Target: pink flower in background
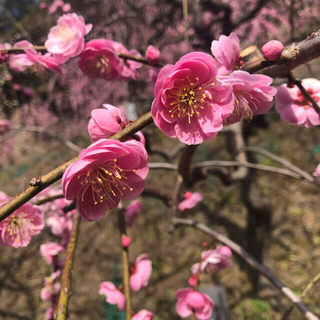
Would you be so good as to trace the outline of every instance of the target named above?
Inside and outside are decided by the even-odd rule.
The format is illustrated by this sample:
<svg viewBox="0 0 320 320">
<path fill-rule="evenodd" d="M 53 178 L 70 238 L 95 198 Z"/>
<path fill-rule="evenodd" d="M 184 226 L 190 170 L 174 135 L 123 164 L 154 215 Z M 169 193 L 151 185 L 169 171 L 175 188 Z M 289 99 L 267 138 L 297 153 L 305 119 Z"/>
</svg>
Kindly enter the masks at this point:
<svg viewBox="0 0 320 320">
<path fill-rule="evenodd" d="M 0 191 L 0 207 L 5 203 L 9 201 L 10 199 L 10 197 L 6 194 L 4 192 Z"/>
<path fill-rule="evenodd" d="M 51 211 L 49 219 L 48 217 L 47 220 L 47 225 L 51 228 L 51 232 L 56 235 L 60 237 L 61 237 L 63 244 L 67 244 L 70 234 L 72 227 L 72 220 L 70 215 L 64 215 L 60 216 L 56 213 Z"/>
<path fill-rule="evenodd" d="M 195 52 L 187 54 L 183 57 L 174 65 L 166 65 L 160 72 L 155 87 L 155 98 L 152 105 L 152 115 L 155 123 L 163 133 L 172 138 L 176 137 L 182 142 L 188 144 L 198 144 L 215 137 L 222 128 L 223 120 L 229 116 L 233 110 L 233 102 L 232 87 L 228 84 L 224 84 L 217 79 L 216 80 L 217 72 L 216 64 L 210 55 L 200 52 Z"/>
<path fill-rule="evenodd" d="M 320 125 L 320 119 L 319 115 L 315 110 L 312 105 L 303 95 L 298 87 L 288 88 L 286 84 L 282 84 L 279 88 L 277 93 L 275 97 L 275 108 L 280 114 L 282 120 L 296 126 L 304 126 L 308 128 Z M 302 84 L 316 102 L 320 101 L 320 81 L 316 79 L 310 78 L 302 80 Z"/>
<path fill-rule="evenodd" d="M 320 164 L 318 164 L 318 166 L 316 168 L 315 173 L 314 171 L 313 176 L 320 177 Z M 0 195 L 0 206 L 1 204 L 1 193 Z"/>
<path fill-rule="evenodd" d="M 227 77 L 222 77 L 219 79 L 231 85 L 232 84 L 234 97 L 234 109 L 231 115 L 223 121 L 224 124 L 232 124 L 240 121 L 244 119 L 251 120 L 253 115 L 264 114 L 273 106 L 273 98 L 278 90 L 271 86 L 273 79 L 267 76 L 258 74 L 252 74 L 239 70 L 233 72 Z"/>
<path fill-rule="evenodd" d="M 100 139 L 106 139 L 110 137 L 114 134 L 118 132 L 122 129 L 122 123 L 126 124 L 126 119 L 118 108 L 109 104 L 103 104 L 104 108 L 98 109 L 94 109 L 91 113 L 91 118 L 88 124 L 88 129 L 90 137 L 93 142 L 97 141 Z"/>
<path fill-rule="evenodd" d="M 5 135 L 7 133 L 11 131 L 11 124 L 9 120 L 0 120 L 0 136 Z"/>
<path fill-rule="evenodd" d="M 92 24 L 85 25 L 84 18 L 74 13 L 70 13 L 63 16 L 58 19 L 57 26 L 51 28 L 47 39 L 45 45 L 47 48 L 48 52 L 52 53 L 54 58 L 61 63 L 66 62 L 69 58 L 74 57 L 78 55 L 83 51 L 84 47 L 84 36 L 89 33 L 92 28 Z"/>
<path fill-rule="evenodd" d="M 30 88 L 23 88 L 22 92 L 25 97 L 31 100 L 32 99 L 35 97 L 35 93 L 34 90 L 33 90 Z"/>
<path fill-rule="evenodd" d="M 148 281 L 151 275 L 152 271 L 152 261 L 147 259 L 148 255 L 146 254 L 142 254 L 136 259 L 135 266 L 131 269 L 130 284 L 131 289 L 136 292 L 140 290 L 141 288 L 146 286 L 148 285 Z"/>
<path fill-rule="evenodd" d="M 79 67 L 86 75 L 92 78 L 97 78 L 107 80 L 120 80 L 122 72 L 124 68 L 124 63 L 118 56 L 112 44 L 112 42 L 105 39 L 96 39 L 88 42 L 85 46 L 83 51 L 80 55 Z"/>
<path fill-rule="evenodd" d="M 146 52 L 146 58 L 148 62 L 152 65 L 158 64 L 160 61 L 160 51 L 153 46 L 151 45 L 149 45 Z"/>
<path fill-rule="evenodd" d="M 232 257 L 232 253 L 229 247 L 219 245 L 215 250 L 211 250 L 203 251 L 201 255 L 201 272 L 208 273 L 216 273 L 220 271 L 222 269 L 226 267 L 232 267 L 233 265 L 230 259 Z M 197 263 L 193 265 L 191 270 L 193 274 L 197 273 L 199 269 L 199 263 Z"/>
<path fill-rule="evenodd" d="M 1 234 L 0 239 L 0 246 L 4 247 L 9 246 L 17 248 L 18 247 L 26 247 L 30 242 L 32 237 L 33 237 L 41 232 L 44 226 L 44 215 L 40 208 L 32 205 L 28 203 L 25 203 L 7 218 L 0 222 L 0 230 Z"/>
<path fill-rule="evenodd" d="M 184 318 L 188 317 L 194 312 L 197 318 L 201 320 L 208 320 L 212 313 L 212 310 L 214 306 L 214 303 L 211 298 L 207 295 L 200 292 L 195 291 L 190 288 L 183 288 L 176 291 L 174 297 L 178 299 L 176 307 L 177 312 L 180 317 Z"/>
<path fill-rule="evenodd" d="M 101 139 L 91 145 L 80 153 L 79 160 L 69 166 L 64 173 L 62 181 L 63 192 L 67 200 L 77 199 L 77 208 L 82 217 L 88 221 L 99 220 L 102 218 L 107 210 L 117 207 L 120 199 L 130 200 L 138 196 L 144 190 L 145 184 L 145 179 L 149 171 L 148 164 L 148 156 L 141 142 L 132 140 L 124 142 L 113 140 Z"/>
<path fill-rule="evenodd" d="M 54 319 L 55 309 L 56 308 L 50 307 L 46 310 L 45 315 L 45 320 L 52 320 Z"/>
<path fill-rule="evenodd" d="M 7 62 L 10 68 L 15 72 L 23 72 L 26 68 L 31 66 L 34 65 L 34 61 L 32 61 L 26 53 L 21 53 L 19 54 L 10 54 L 8 58 Z M 29 48 L 34 46 L 29 42 L 25 40 L 14 43 L 13 47 L 25 48 Z"/>
<path fill-rule="evenodd" d="M 153 69 L 149 69 L 149 80 L 154 83 L 156 82 L 159 74 L 159 70 L 158 69 L 152 68 Z"/>
<path fill-rule="evenodd" d="M 63 5 L 62 9 L 64 13 L 69 13 L 72 9 L 72 8 L 70 3 L 67 3 Z"/>
<path fill-rule="evenodd" d="M 182 211 L 193 208 L 197 203 L 203 200 L 203 196 L 200 193 L 196 192 L 192 194 L 191 192 L 186 192 L 185 195 L 185 199 L 187 200 L 182 201 L 178 206 L 179 210 Z"/>
<path fill-rule="evenodd" d="M 42 10 L 46 9 L 47 8 L 47 4 L 44 2 L 42 2 L 39 4 L 39 8 Z"/>
<path fill-rule="evenodd" d="M 131 238 L 127 236 L 123 237 L 121 242 L 123 247 L 126 248 L 128 248 L 130 246 L 131 242 Z"/>
<path fill-rule="evenodd" d="M 283 44 L 279 41 L 275 40 L 273 40 L 268 42 L 261 48 L 261 50 L 262 52 L 265 58 L 265 59 L 273 61 L 279 59 L 284 48 Z"/>
<path fill-rule="evenodd" d="M 63 6 L 64 2 L 61 0 L 55 0 L 49 8 L 48 12 L 51 14 L 57 11 L 57 9 Z"/>
<path fill-rule="evenodd" d="M 155 316 L 152 312 L 149 311 L 144 309 L 144 310 L 139 311 L 137 314 L 133 315 L 131 319 L 134 320 L 153 320 Z"/>
<path fill-rule="evenodd" d="M 106 297 L 106 301 L 110 304 L 112 304 L 117 305 L 120 310 L 124 310 L 125 308 L 125 298 L 122 292 L 116 288 L 114 284 L 111 282 L 106 281 L 101 283 L 99 289 L 99 294 L 107 296 Z"/>
<path fill-rule="evenodd" d="M 139 79 L 138 78 L 138 73 L 136 69 L 137 69 L 141 68 L 143 64 L 139 62 L 131 60 L 126 60 L 120 75 L 119 80 L 122 80 L 127 81 L 131 78 L 135 80 Z M 136 50 L 135 49 L 128 51 L 121 43 L 114 41 L 110 41 L 114 48 L 117 54 L 128 54 L 137 57 L 142 57 L 140 53 Z"/>
<path fill-rule="evenodd" d="M 9 55 L 7 53 L 1 52 L 0 53 L 0 64 L 4 63 Z M 11 47 L 11 45 L 7 43 L 0 43 L 0 49 L 10 49 Z"/>
<path fill-rule="evenodd" d="M 142 204 L 139 200 L 135 200 L 133 201 L 132 201 L 128 207 L 127 207 L 125 216 L 126 224 L 128 227 L 132 227 L 134 221 L 139 215 L 142 209 Z"/>
<path fill-rule="evenodd" d="M 46 277 L 45 280 L 45 286 L 46 287 L 42 288 L 40 295 L 42 300 L 45 301 L 52 301 L 53 296 L 57 296 L 59 293 L 61 288 L 61 284 L 59 283 L 55 283 L 55 280 L 61 275 L 61 271 L 59 270 L 53 273 L 52 273 L 50 277 Z"/>
<path fill-rule="evenodd" d="M 235 70 L 240 68 L 242 65 L 240 54 L 240 43 L 239 39 L 233 31 L 229 36 L 221 35 L 218 41 L 213 39 L 211 46 L 211 51 L 215 58 L 217 62 L 218 66 L 218 75 L 224 75 L 230 73 Z"/>
<path fill-rule="evenodd" d="M 52 242 L 47 242 L 49 243 L 42 244 L 40 247 L 40 251 L 42 256 L 45 258 L 49 265 L 53 265 L 54 263 L 54 257 L 58 255 L 61 252 L 65 251 L 64 245 L 63 247 L 62 245 Z"/>
</svg>

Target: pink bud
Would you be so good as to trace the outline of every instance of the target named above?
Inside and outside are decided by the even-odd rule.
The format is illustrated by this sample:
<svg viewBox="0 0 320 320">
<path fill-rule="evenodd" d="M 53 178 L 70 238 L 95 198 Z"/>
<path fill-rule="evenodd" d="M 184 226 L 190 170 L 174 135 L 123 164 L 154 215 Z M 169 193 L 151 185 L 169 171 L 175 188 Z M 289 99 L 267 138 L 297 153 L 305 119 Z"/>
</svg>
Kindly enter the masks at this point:
<svg viewBox="0 0 320 320">
<path fill-rule="evenodd" d="M 197 274 L 196 274 L 192 276 L 191 276 L 188 281 L 189 285 L 193 287 L 197 284 Z"/>
<path fill-rule="evenodd" d="M 130 237 L 126 236 L 122 238 L 122 246 L 125 248 L 129 247 L 131 243 L 131 241 Z"/>
<path fill-rule="evenodd" d="M 153 46 L 151 45 L 149 46 L 148 47 L 146 53 L 146 58 L 149 63 L 153 65 L 159 63 L 160 59 L 160 51 Z"/>
<path fill-rule="evenodd" d="M 185 198 L 187 199 L 191 198 L 192 194 L 192 193 L 188 191 L 188 192 L 185 193 Z"/>
<path fill-rule="evenodd" d="M 208 248 L 208 243 L 207 242 L 203 242 L 202 245 L 202 246 L 206 248 L 207 246 Z"/>
<path fill-rule="evenodd" d="M 276 60 L 280 57 L 284 47 L 282 43 L 276 40 L 272 40 L 272 41 L 267 42 L 262 48 L 261 50 L 266 60 L 268 60 L 272 61 Z"/>
<path fill-rule="evenodd" d="M 39 4 L 39 8 L 42 10 L 46 9 L 47 8 L 47 4 L 44 2 L 42 2 Z"/>
<path fill-rule="evenodd" d="M 64 13 L 66 13 L 70 12 L 72 8 L 71 9 L 71 4 L 69 3 L 67 3 L 63 5 L 62 9 Z"/>
</svg>

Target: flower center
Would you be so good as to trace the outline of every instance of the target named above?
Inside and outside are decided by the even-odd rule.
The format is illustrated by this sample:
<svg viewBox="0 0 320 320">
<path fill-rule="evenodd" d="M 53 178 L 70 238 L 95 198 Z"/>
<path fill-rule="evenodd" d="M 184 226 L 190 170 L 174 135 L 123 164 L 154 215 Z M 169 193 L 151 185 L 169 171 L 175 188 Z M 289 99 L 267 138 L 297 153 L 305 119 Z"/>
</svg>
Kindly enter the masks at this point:
<svg viewBox="0 0 320 320">
<path fill-rule="evenodd" d="M 18 215 L 12 215 L 5 219 L 4 221 L 4 225 L 7 225 L 7 230 L 12 238 L 12 240 L 16 239 L 17 242 L 19 242 L 23 239 L 27 238 L 27 239 L 31 237 L 29 236 L 34 234 L 34 226 L 32 222 L 35 219 L 29 219 L 25 217 L 29 216 L 25 213 L 23 212 Z"/>
<path fill-rule="evenodd" d="M 310 108 L 312 105 L 310 101 L 306 98 L 300 90 L 299 89 L 297 96 L 296 102 L 300 104 L 306 109 Z M 312 88 L 308 89 L 307 90 L 307 91 L 316 103 L 320 99 L 312 93 L 314 93 Z"/>
<path fill-rule="evenodd" d="M 94 165 L 87 173 L 79 174 L 78 179 L 84 176 L 84 179 L 81 183 L 82 187 L 79 191 L 77 199 L 81 199 L 81 201 L 84 201 L 84 197 L 87 191 L 92 193 L 93 200 L 95 205 L 99 203 L 104 203 L 107 209 L 107 210 L 112 208 L 116 205 L 115 197 L 123 197 L 124 195 L 123 191 L 127 189 L 133 192 L 133 188 L 130 187 L 126 181 L 128 179 L 124 170 L 117 165 L 117 157 L 113 160 L 109 160 L 101 165 Z M 133 170 L 131 171 L 134 173 L 137 171 Z"/>
<path fill-rule="evenodd" d="M 102 55 L 97 55 L 92 59 L 90 67 L 95 70 L 98 70 L 101 76 L 104 75 L 109 74 L 110 72 L 110 68 L 109 59 Z"/>
<path fill-rule="evenodd" d="M 172 108 L 169 112 L 172 118 L 176 116 L 180 118 L 188 117 L 188 123 L 191 123 L 191 119 L 194 115 L 199 116 L 200 114 L 199 110 L 205 109 L 206 106 L 210 104 L 211 96 L 210 92 L 208 91 L 208 87 L 213 86 L 214 82 L 209 83 L 209 82 L 201 86 L 198 86 L 199 78 L 196 78 L 196 83 L 192 82 L 188 76 L 184 79 L 180 79 L 180 84 L 175 86 L 166 93 L 166 98 L 171 99 L 170 105 Z"/>
</svg>

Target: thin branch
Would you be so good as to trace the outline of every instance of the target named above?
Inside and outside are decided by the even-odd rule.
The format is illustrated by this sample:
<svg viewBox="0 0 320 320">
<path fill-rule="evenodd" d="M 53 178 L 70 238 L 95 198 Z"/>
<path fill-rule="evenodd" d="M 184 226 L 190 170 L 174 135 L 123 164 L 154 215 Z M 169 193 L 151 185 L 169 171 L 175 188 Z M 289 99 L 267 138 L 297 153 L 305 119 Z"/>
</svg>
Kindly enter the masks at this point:
<svg viewBox="0 0 320 320">
<path fill-rule="evenodd" d="M 190 52 L 189 51 L 189 37 L 188 30 L 189 32 L 188 23 L 188 0 L 182 0 L 183 13 L 184 27 L 184 40 L 186 44 L 186 53 Z"/>
<path fill-rule="evenodd" d="M 288 76 L 289 82 L 290 82 L 294 84 L 298 87 L 305 98 L 310 101 L 314 108 L 316 112 L 320 115 L 320 108 L 319 106 L 309 93 L 304 87 L 302 84 L 301 80 L 296 79 L 290 72 Z"/>
<path fill-rule="evenodd" d="M 14 197 L 0 208 L 0 222 L 6 218 L 23 204 L 28 201 L 41 191 L 55 182 L 59 180 L 62 176 L 67 167 L 78 159 L 78 157 L 76 157 L 63 164 L 46 174 L 38 178 L 33 178 L 32 181 L 27 188 Z M 123 141 L 152 122 L 151 112 L 148 112 L 130 124 L 125 128 L 111 137 L 110 139 L 113 139 Z"/>
<path fill-rule="evenodd" d="M 67 311 L 68 313 L 68 306 L 69 300 L 71 293 L 71 277 L 73 272 L 73 268 L 75 253 L 76 246 L 79 233 L 79 228 L 81 219 L 79 214 L 80 213 L 76 212 L 73 219 L 73 224 L 69 242 L 66 253 L 66 258 L 64 264 L 62 275 L 62 279 L 61 288 L 58 305 L 57 310 L 57 315 L 56 320 L 66 320 L 68 316 Z"/>
<path fill-rule="evenodd" d="M 154 162 L 156 163 L 149 163 L 149 168 L 152 169 L 164 169 L 173 171 L 177 171 L 178 170 L 178 166 L 174 164 L 164 163 L 158 162 Z"/>
<path fill-rule="evenodd" d="M 80 153 L 82 149 L 70 141 L 59 136 L 42 129 L 41 127 L 31 126 L 27 126 L 23 127 L 15 125 L 10 126 L 13 130 L 20 131 L 35 132 L 40 133 L 48 137 L 58 141 L 77 153 L 78 154 Z"/>
<path fill-rule="evenodd" d="M 216 239 L 223 244 L 228 246 L 251 266 L 258 271 L 265 277 L 289 299 L 299 310 L 308 320 L 319 320 L 319 318 L 314 314 L 308 308 L 295 293 L 270 272 L 266 267 L 262 265 L 257 261 L 243 248 L 231 240 L 214 230 L 213 230 L 205 225 L 198 222 L 190 219 L 174 218 L 172 223 L 177 227 L 181 225 L 191 226 L 200 230 Z"/>
<path fill-rule="evenodd" d="M 43 199 L 39 200 L 34 203 L 36 205 L 41 205 L 46 203 L 57 199 L 64 198 L 64 195 L 62 194 L 57 194 L 59 195 L 50 196 L 52 197 L 47 197 Z"/>
</svg>

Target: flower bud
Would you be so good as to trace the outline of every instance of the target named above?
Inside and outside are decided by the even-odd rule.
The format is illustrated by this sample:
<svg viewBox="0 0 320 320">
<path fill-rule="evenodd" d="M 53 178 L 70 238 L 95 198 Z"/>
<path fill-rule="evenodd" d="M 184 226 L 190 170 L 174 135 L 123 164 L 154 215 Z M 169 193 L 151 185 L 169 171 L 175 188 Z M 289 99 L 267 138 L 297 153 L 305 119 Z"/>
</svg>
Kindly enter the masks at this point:
<svg viewBox="0 0 320 320">
<path fill-rule="evenodd" d="M 280 57 L 284 47 L 282 43 L 276 40 L 272 40 L 272 41 L 267 42 L 262 48 L 261 50 L 266 60 L 268 60 L 272 61 L 276 60 Z"/>
</svg>

